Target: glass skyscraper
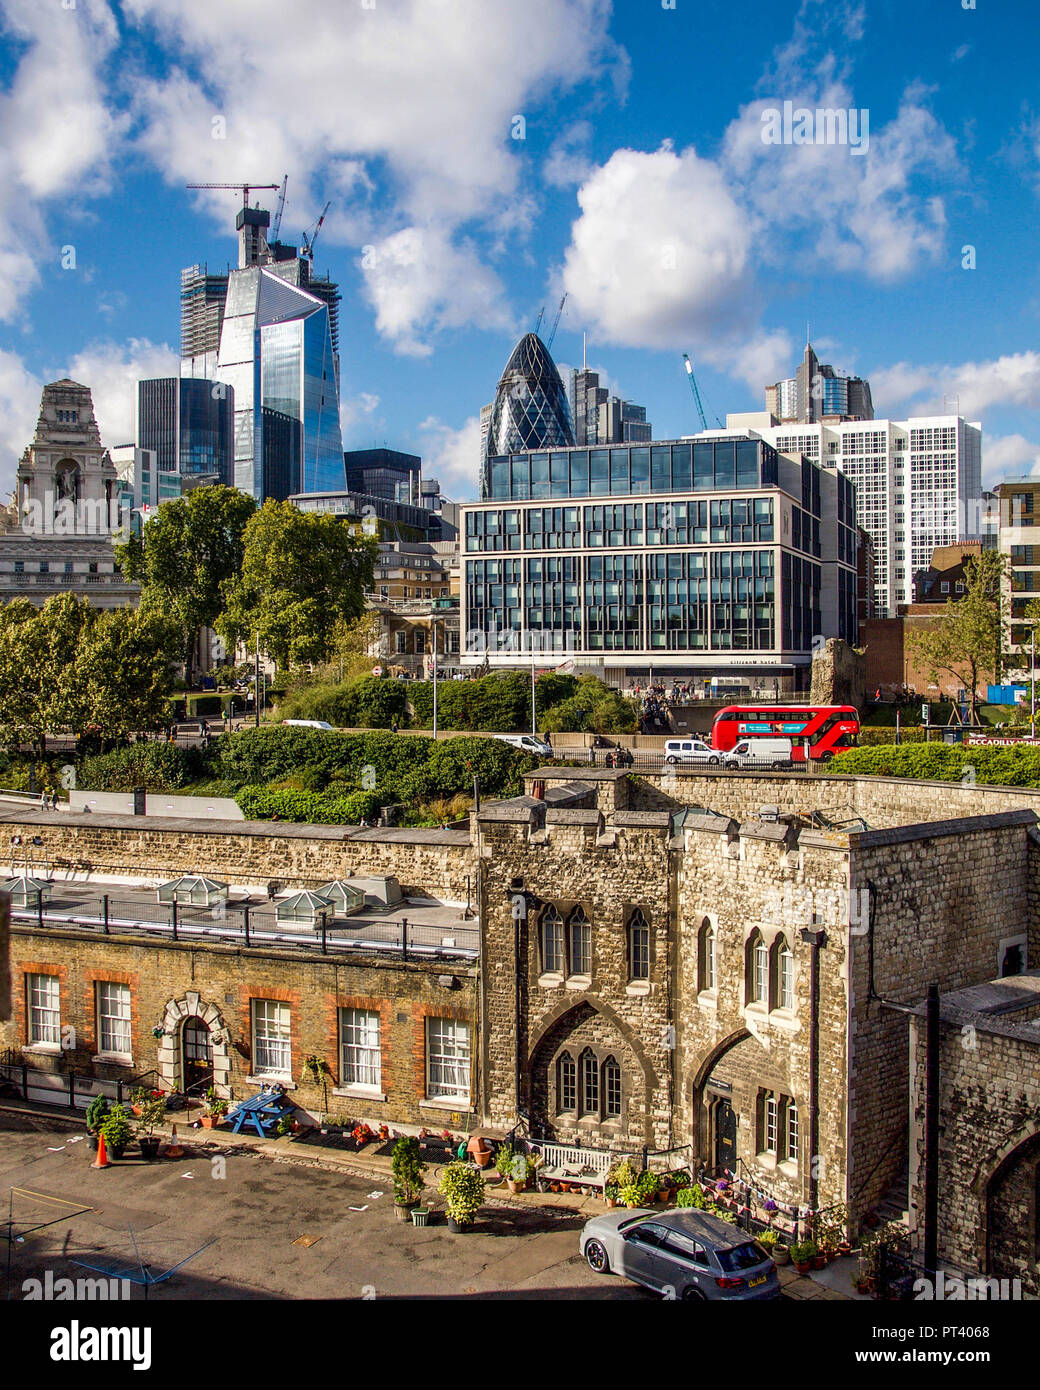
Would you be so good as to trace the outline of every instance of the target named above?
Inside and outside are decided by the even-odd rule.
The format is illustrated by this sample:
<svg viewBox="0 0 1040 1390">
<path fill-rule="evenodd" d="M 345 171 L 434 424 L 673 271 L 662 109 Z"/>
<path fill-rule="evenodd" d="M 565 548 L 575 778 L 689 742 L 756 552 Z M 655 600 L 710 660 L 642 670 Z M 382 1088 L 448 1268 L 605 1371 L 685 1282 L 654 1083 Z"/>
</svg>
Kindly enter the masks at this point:
<svg viewBox="0 0 1040 1390">
<path fill-rule="evenodd" d="M 234 388 L 234 484 L 261 502 L 265 499 L 265 478 L 279 478 L 279 493 L 288 480 L 290 492 L 325 492 L 343 488 L 345 480 L 338 402 L 338 362 L 333 345 L 329 307 L 324 301 L 292 285 L 265 267 L 251 267 L 231 272 L 220 342 L 218 376 Z M 288 457 L 279 465 L 263 440 L 265 410 L 300 422 L 297 485 L 292 486 L 293 460 Z"/>
<path fill-rule="evenodd" d="M 575 444 L 566 392 L 558 372 L 546 346 L 536 334 L 528 333 L 519 341 L 509 359 L 500 381 L 489 418 L 482 472 L 486 480 L 486 463 L 491 458 L 527 450 L 546 448 L 562 448 Z"/>
<path fill-rule="evenodd" d="M 191 481 L 210 481 L 230 485 L 233 480 L 233 437 L 234 391 L 222 383 L 199 379 L 170 377 L 140 381 L 138 385 L 137 422 L 137 444 L 140 449 L 155 451 L 158 471 L 165 474 L 179 474 Z"/>
</svg>

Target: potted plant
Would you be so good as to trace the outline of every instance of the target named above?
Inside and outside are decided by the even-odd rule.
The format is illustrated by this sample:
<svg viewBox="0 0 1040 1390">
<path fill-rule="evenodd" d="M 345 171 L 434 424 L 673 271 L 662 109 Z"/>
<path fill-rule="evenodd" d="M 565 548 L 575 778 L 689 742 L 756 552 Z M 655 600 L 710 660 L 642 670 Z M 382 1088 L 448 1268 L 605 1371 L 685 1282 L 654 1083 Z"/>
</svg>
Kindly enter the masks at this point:
<svg viewBox="0 0 1040 1390">
<path fill-rule="evenodd" d="M 424 1185 L 423 1179 L 428 1167 L 422 1160 L 419 1140 L 412 1137 L 401 1137 L 395 1145 L 392 1160 L 395 1215 L 399 1221 L 409 1221 L 412 1209 L 420 1204 Z"/>
<path fill-rule="evenodd" d="M 146 1161 L 154 1161 L 158 1156 L 161 1140 L 152 1133 L 156 1127 L 164 1123 L 166 1115 L 166 1094 L 158 1089 L 147 1092 L 142 1092 L 139 1099 L 137 1113 L 141 1119 L 143 1134 L 139 1134 L 138 1143 L 142 1158 Z"/>
<path fill-rule="evenodd" d="M 106 1149 L 110 1157 L 120 1159 L 134 1136 L 134 1132 L 126 1107 L 121 1104 L 110 1109 L 100 1125 L 100 1133 L 104 1136 Z"/>
<path fill-rule="evenodd" d="M 359 1152 L 364 1146 L 364 1145 L 375 1140 L 376 1136 L 368 1124 L 364 1122 L 359 1122 L 352 1131 L 352 1136 L 357 1146 Z"/>
<path fill-rule="evenodd" d="M 778 1236 L 776 1232 L 771 1230 L 766 1230 L 758 1234 L 755 1238 L 756 1242 L 760 1245 L 773 1257 L 778 1240 Z"/>
<path fill-rule="evenodd" d="M 475 1166 L 464 1162 L 454 1161 L 445 1166 L 438 1189 L 445 1198 L 447 1209 L 449 1228 L 457 1233 L 465 1231 L 473 1224 L 476 1214 L 483 1202 L 485 1193 L 485 1183 L 483 1175 Z"/>
<path fill-rule="evenodd" d="M 811 1269 L 812 1263 L 818 1252 L 815 1241 L 810 1239 L 792 1244 L 790 1248 L 790 1256 L 799 1274 L 804 1275 Z"/>
<path fill-rule="evenodd" d="M 616 1184 L 609 1183 L 605 1183 L 603 1192 L 605 1204 L 608 1209 L 616 1208 L 618 1200 L 619 1190 Z"/>
<path fill-rule="evenodd" d="M 521 1152 L 514 1152 L 506 1178 L 510 1193 L 516 1193 L 526 1190 L 530 1179 L 534 1172 L 534 1167 L 527 1155 Z"/>
<path fill-rule="evenodd" d="M 788 1243 L 780 1237 L 779 1233 L 775 1233 L 777 1237 L 775 1244 L 771 1253 L 775 1262 L 778 1266 L 787 1264 L 790 1260 L 790 1247 Z"/>
<path fill-rule="evenodd" d="M 323 1095 L 323 1108 L 327 1108 L 328 1098 L 328 1084 L 331 1074 L 327 1061 L 323 1057 L 313 1054 L 304 1057 L 302 1065 L 302 1078 L 305 1082 L 309 1080 L 317 1087 L 321 1087 Z"/>
<path fill-rule="evenodd" d="M 659 1177 L 648 1169 L 637 1178 L 636 1185 L 640 1200 L 639 1205 L 646 1206 L 652 1205 L 657 1197 L 659 1186 Z"/>
<path fill-rule="evenodd" d="M 504 1140 L 499 1144 L 495 1158 L 495 1167 L 501 1179 L 508 1182 L 512 1169 L 512 1163 L 516 1152 L 509 1140 Z"/>
<path fill-rule="evenodd" d="M 202 1127 L 209 1129 L 215 1129 L 219 1126 L 229 1107 L 227 1100 L 217 1095 L 213 1086 L 206 1091 L 206 1105 L 200 1117 Z"/>
<path fill-rule="evenodd" d="M 91 1102 L 86 1111 L 86 1122 L 88 1134 L 95 1136 L 99 1133 L 103 1122 L 110 1110 L 110 1102 L 108 1097 L 102 1094 L 95 1097 Z"/>
</svg>

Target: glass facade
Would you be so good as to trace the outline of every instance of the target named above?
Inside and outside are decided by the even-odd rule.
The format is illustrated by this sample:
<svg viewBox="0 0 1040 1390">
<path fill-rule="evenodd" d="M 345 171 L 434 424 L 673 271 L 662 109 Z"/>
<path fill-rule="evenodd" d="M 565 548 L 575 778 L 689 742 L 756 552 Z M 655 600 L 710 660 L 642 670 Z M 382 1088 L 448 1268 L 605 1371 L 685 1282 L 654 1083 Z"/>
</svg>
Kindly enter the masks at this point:
<svg viewBox="0 0 1040 1390">
<path fill-rule="evenodd" d="M 806 664 L 815 636 L 857 637 L 855 490 L 849 481 L 808 461 L 782 458 L 763 440 L 718 439 L 605 448 L 534 451 L 490 460 L 488 501 L 464 509 L 463 576 L 464 630 L 482 636 L 481 652 L 511 653 L 537 647 L 600 656 L 641 654 L 652 662 L 669 656 L 767 666 L 784 656 Z"/>
<path fill-rule="evenodd" d="M 510 454 L 521 450 L 563 448 L 574 443 L 568 400 L 562 381 L 547 348 L 534 333 L 524 335 L 513 351 L 500 380 L 491 413 L 487 438 L 487 459 Z M 548 482 L 548 456 L 543 456 L 546 476 Z M 482 479 L 482 496 L 488 496 Z M 508 493 L 491 495 L 517 496 L 522 494 Z M 551 495 L 547 491 L 543 494 L 530 493 L 522 495 Z"/>
<path fill-rule="evenodd" d="M 159 474 L 207 475 L 224 484 L 230 484 L 233 476 L 234 391 L 224 384 L 198 378 L 163 378 L 140 381 L 138 388 L 137 444 L 140 448 L 155 451 Z"/>
<path fill-rule="evenodd" d="M 489 455 L 481 500 L 519 500 L 593 496 L 773 487 L 778 484 L 777 453 L 772 447 L 754 439 L 715 439 L 690 443 L 637 445 Z"/>
</svg>

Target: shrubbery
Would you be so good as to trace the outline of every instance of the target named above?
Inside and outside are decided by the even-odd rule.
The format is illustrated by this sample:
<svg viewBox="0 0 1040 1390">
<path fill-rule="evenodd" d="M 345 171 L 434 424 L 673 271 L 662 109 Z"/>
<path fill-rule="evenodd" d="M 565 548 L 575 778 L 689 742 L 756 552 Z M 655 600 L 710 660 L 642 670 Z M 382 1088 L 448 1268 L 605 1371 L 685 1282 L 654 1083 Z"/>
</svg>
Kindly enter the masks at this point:
<svg viewBox="0 0 1040 1390">
<path fill-rule="evenodd" d="M 333 796 L 309 791 L 277 790 L 255 786 L 242 788 L 235 798 L 247 820 L 273 819 L 276 815 L 279 820 L 317 824 L 333 824 L 356 825 L 363 819 L 373 821 L 378 815 L 381 800 L 372 792 L 360 791 L 344 796 Z"/>
<path fill-rule="evenodd" d="M 204 760 L 202 750 L 181 748 L 173 744 L 159 741 L 148 741 L 83 759 L 78 775 L 79 786 L 93 790 L 123 792 L 142 786 L 161 792 L 174 792 L 202 776 Z"/>
<path fill-rule="evenodd" d="M 1020 787 L 1040 787 L 1040 748 L 948 745 L 932 742 L 925 744 L 907 744 L 852 749 L 844 752 L 829 765 L 828 771 L 835 775 L 868 775 L 902 777 L 927 780 L 960 781 L 964 769 L 974 768 L 978 784 Z"/>
</svg>

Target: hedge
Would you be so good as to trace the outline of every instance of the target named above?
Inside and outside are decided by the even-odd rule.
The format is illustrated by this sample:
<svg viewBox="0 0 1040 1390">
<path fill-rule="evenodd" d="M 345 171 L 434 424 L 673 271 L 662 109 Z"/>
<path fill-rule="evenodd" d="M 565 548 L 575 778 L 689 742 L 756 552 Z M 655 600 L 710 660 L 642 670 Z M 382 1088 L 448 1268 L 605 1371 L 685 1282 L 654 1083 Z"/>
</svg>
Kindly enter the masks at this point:
<svg viewBox="0 0 1040 1390">
<path fill-rule="evenodd" d="M 247 820 L 257 820 L 277 818 L 284 821 L 323 824 L 358 825 L 362 819 L 372 821 L 377 817 L 381 801 L 374 793 L 363 791 L 344 796 L 336 797 L 307 791 L 275 790 L 257 786 L 248 786 L 238 792 L 235 799 Z"/>
<path fill-rule="evenodd" d="M 79 786 L 93 790 L 125 792 L 141 786 L 160 792 L 174 792 L 197 779 L 206 763 L 201 750 L 181 748 L 174 744 L 161 741 L 149 741 L 82 759 L 77 778 Z"/>
<path fill-rule="evenodd" d="M 878 747 L 851 749 L 836 757 L 826 770 L 832 775 L 867 775 L 902 777 L 923 780 L 961 781 L 965 769 L 973 768 L 977 784 L 1019 787 L 1040 787 L 1040 748 L 948 745 L 934 742 L 927 744 L 891 744 Z"/>
</svg>

